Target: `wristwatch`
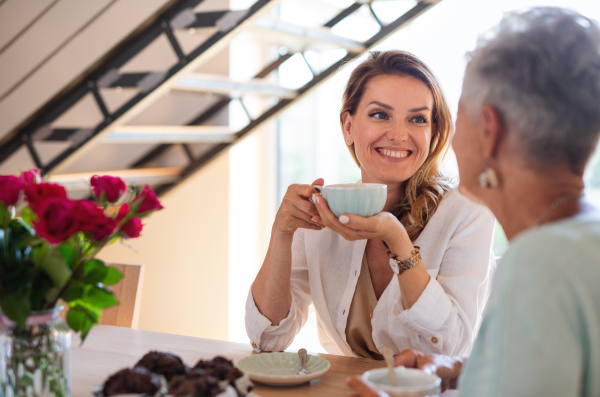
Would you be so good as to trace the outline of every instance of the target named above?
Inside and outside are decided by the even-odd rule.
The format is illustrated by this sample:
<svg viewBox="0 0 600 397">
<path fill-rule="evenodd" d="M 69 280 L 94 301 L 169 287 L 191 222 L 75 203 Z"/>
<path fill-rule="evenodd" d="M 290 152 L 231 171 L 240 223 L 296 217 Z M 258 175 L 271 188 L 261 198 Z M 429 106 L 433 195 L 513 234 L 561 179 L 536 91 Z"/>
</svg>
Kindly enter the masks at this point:
<svg viewBox="0 0 600 397">
<path fill-rule="evenodd" d="M 399 260 L 396 255 L 389 251 L 387 253 L 390 259 L 389 262 L 392 269 L 394 273 L 398 275 L 411 268 L 422 262 L 421 262 L 420 247 L 415 246 L 413 251 L 411 253 L 411 257 L 405 260 Z"/>
</svg>

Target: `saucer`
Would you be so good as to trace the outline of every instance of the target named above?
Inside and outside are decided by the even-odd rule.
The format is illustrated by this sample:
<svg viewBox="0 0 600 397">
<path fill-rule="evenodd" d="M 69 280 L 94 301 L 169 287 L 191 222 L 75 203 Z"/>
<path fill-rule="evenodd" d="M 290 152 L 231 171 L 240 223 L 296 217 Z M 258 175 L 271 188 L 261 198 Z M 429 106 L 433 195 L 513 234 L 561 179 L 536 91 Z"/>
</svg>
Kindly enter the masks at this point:
<svg viewBox="0 0 600 397">
<path fill-rule="evenodd" d="M 306 358 L 306 368 L 309 373 L 304 375 L 296 375 L 301 369 L 300 359 L 297 353 L 283 352 L 267 353 L 257 354 L 244 358 L 237 363 L 237 367 L 244 372 L 254 381 L 273 386 L 289 386 L 302 384 L 320 377 L 328 371 L 330 367 L 330 363 L 326 360 L 318 356 L 308 354 Z"/>
</svg>

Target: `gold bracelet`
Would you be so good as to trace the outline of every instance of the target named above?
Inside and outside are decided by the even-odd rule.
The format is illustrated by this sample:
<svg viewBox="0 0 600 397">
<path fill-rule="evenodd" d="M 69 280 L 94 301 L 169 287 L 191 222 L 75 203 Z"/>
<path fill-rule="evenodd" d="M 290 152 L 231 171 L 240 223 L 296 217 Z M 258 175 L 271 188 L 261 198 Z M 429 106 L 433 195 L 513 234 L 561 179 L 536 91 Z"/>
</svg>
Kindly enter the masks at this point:
<svg viewBox="0 0 600 397">
<path fill-rule="evenodd" d="M 391 267 L 395 274 L 401 274 L 405 271 L 423 262 L 420 253 L 420 247 L 415 246 L 413 251 L 411 253 L 411 257 L 405 260 L 399 260 L 396 255 L 389 250 L 387 254 L 390 259 L 389 262 Z"/>
</svg>

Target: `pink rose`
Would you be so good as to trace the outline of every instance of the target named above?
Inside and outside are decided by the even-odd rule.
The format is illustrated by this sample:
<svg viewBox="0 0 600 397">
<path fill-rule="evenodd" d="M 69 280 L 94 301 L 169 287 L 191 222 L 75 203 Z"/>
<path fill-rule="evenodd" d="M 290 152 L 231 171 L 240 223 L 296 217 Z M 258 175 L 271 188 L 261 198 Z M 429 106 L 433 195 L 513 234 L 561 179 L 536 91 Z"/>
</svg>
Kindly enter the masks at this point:
<svg viewBox="0 0 600 397">
<path fill-rule="evenodd" d="M 118 213 L 116 217 L 116 220 L 119 221 L 123 220 L 129 213 L 130 211 L 129 205 L 126 203 L 124 203 L 124 204 L 120 206 Z"/>
<path fill-rule="evenodd" d="M 79 222 L 76 216 L 75 211 L 76 202 L 67 199 L 58 197 L 52 197 L 39 202 L 36 211 L 38 218 L 34 223 L 35 228 L 39 236 L 54 244 L 62 242 L 66 240 L 71 236 L 78 231 L 79 226 Z"/>
<path fill-rule="evenodd" d="M 40 170 L 34 168 L 27 171 L 24 171 L 21 175 L 21 177 L 26 185 L 34 184 L 38 184 L 42 182 L 42 179 Z"/>
<path fill-rule="evenodd" d="M 2 175 L 0 178 L 0 203 L 3 203 L 8 206 L 16 204 L 19 200 L 24 185 L 21 178 L 10 175 Z"/>
<path fill-rule="evenodd" d="M 147 184 L 139 195 L 132 203 L 138 203 L 136 202 L 142 201 L 142 202 L 136 214 L 142 214 L 148 212 L 148 211 L 159 210 L 164 208 L 160 203 L 155 194 Z"/>
<path fill-rule="evenodd" d="M 79 222 L 78 230 L 87 233 L 93 233 L 94 239 L 99 241 L 111 235 L 114 231 L 117 225 L 118 221 L 105 215 L 102 208 L 97 206 L 94 202 L 83 200 L 76 202 L 75 211 L 76 216 Z"/>
<path fill-rule="evenodd" d="M 93 193 L 97 198 L 101 198 L 102 193 L 104 193 L 105 197 L 108 202 L 113 202 L 117 201 L 126 190 L 126 185 L 124 181 L 119 178 L 115 177 L 107 176 L 102 176 L 94 175 L 91 179 L 91 185 L 93 188 Z"/>
<path fill-rule="evenodd" d="M 25 197 L 28 202 L 30 206 L 35 212 L 40 203 L 50 198 L 67 198 L 67 194 L 65 189 L 61 186 L 56 184 L 44 183 L 36 184 L 26 185 L 24 190 L 25 194 Z"/>
<path fill-rule="evenodd" d="M 143 226 L 142 222 L 140 218 L 134 217 L 125 223 L 121 228 L 121 232 L 124 238 L 135 238 L 139 237 Z"/>
</svg>

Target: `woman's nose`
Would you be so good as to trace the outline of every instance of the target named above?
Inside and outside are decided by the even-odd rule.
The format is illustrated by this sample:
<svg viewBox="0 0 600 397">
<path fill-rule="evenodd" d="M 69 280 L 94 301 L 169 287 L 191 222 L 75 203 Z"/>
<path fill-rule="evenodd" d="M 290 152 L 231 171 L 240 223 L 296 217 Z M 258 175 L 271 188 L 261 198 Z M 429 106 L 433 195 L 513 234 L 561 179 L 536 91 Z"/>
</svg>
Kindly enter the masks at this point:
<svg viewBox="0 0 600 397">
<path fill-rule="evenodd" d="M 389 129 L 386 134 L 387 138 L 393 141 L 403 141 L 407 140 L 409 135 L 409 131 L 405 124 L 400 122 L 396 122 L 391 124 Z"/>
</svg>

